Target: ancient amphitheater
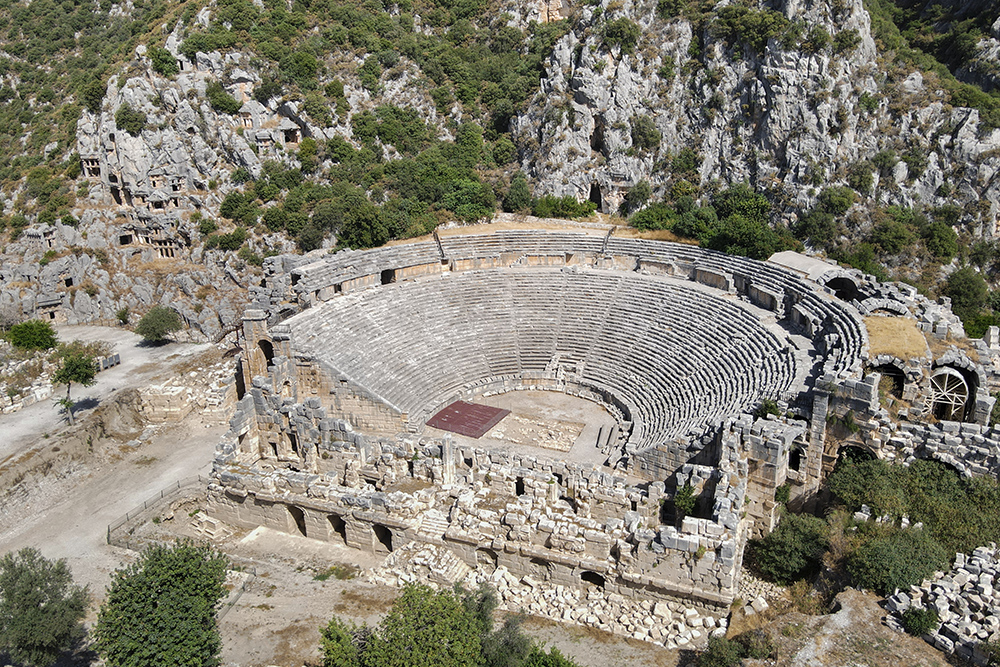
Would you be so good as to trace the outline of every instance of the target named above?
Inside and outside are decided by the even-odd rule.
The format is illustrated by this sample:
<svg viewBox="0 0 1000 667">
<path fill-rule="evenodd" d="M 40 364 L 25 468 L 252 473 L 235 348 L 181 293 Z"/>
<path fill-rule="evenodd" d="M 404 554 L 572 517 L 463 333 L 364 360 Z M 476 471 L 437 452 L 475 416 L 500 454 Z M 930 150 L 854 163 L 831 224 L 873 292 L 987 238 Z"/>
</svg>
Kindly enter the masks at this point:
<svg viewBox="0 0 1000 667">
<path fill-rule="evenodd" d="M 829 424 L 849 416 L 866 426 L 849 444 L 913 456 L 915 432 L 886 426 L 877 391 L 882 373 L 898 374 L 913 418 L 940 409 L 935 376 L 962 377 L 961 429 L 981 428 L 992 405 L 982 364 L 953 350 L 942 361 L 871 358 L 863 313 L 908 320 L 916 330 L 947 336 L 955 318 L 916 294 L 810 260 L 759 262 L 679 244 L 623 237 L 602 226 L 555 229 L 489 229 L 367 251 L 272 259 L 243 321 L 237 414 L 218 452 L 210 490 L 211 514 L 234 525 L 269 527 L 384 554 L 413 543 L 433 545 L 453 555 L 457 572 L 497 570 L 571 588 L 597 587 L 625 598 L 684 602 L 708 612 L 724 612 L 735 598 L 747 537 L 770 530 L 775 520 L 775 489 L 788 484 L 793 500 L 808 501 L 846 443 L 827 436 Z M 603 427 L 557 451 L 532 442 L 507 447 L 493 436 L 500 410 L 479 439 L 432 428 L 428 422 L 457 401 L 478 404 L 541 391 L 584 400 L 606 418 Z M 688 483 L 698 498 L 693 514 L 678 517 L 673 496 Z M 988 448 L 962 450 L 973 468 L 994 465 Z M 753 414 L 765 399 L 778 407 L 778 415 Z M 939 458 L 956 458 L 920 433 Z"/>
</svg>

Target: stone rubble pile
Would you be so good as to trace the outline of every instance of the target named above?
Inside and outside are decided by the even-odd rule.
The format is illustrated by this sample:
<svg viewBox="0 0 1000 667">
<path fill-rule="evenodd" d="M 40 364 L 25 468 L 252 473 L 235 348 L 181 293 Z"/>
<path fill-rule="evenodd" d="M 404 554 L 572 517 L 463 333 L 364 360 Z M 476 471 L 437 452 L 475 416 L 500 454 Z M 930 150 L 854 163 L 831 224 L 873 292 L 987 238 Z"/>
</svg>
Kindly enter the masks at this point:
<svg viewBox="0 0 1000 667">
<path fill-rule="evenodd" d="M 785 588 L 779 585 L 756 578 L 745 568 L 741 573 L 738 585 L 738 597 L 756 611 L 762 611 L 768 606 L 767 601 L 774 601 L 784 596 Z"/>
<path fill-rule="evenodd" d="M 654 643 L 669 648 L 694 648 L 703 646 L 711 635 L 725 635 L 728 619 L 707 615 L 680 602 L 639 600 L 604 591 L 595 586 L 585 590 L 540 581 L 528 575 L 518 578 L 502 565 L 491 572 L 483 567 L 472 570 L 447 549 L 434 545 L 411 543 L 390 554 L 382 566 L 368 572 L 367 580 L 372 583 L 397 586 L 409 583 L 421 582 L 449 587 L 458 580 L 471 590 L 485 583 L 496 591 L 500 609 L 543 617 L 562 622 L 592 627 L 619 635 Z M 465 578 L 455 579 L 463 566 L 466 574 Z"/>
<path fill-rule="evenodd" d="M 986 657 L 978 648 L 979 643 L 1000 639 L 1000 552 L 994 543 L 988 547 L 979 547 L 969 556 L 961 553 L 957 554 L 953 568 L 948 573 L 936 572 L 933 578 L 925 581 L 919 586 L 911 586 L 908 591 L 900 591 L 886 600 L 886 608 L 890 613 L 885 624 L 902 631 L 901 618 L 903 613 L 910 608 L 936 609 L 940 623 L 937 629 L 922 637 L 929 643 L 947 653 L 954 653 L 965 659 L 970 659 L 979 664 L 986 664 Z"/>
</svg>

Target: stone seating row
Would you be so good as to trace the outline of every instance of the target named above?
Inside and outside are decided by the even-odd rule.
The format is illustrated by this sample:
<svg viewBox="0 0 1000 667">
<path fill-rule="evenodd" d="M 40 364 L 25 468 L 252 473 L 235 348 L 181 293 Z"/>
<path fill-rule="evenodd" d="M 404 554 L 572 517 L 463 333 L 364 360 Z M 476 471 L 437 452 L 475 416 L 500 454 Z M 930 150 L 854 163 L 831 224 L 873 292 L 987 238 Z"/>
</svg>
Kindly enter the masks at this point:
<svg viewBox="0 0 1000 667">
<path fill-rule="evenodd" d="M 651 445 L 717 417 L 751 408 L 761 395 L 776 395 L 786 390 L 794 376 L 794 364 L 783 350 L 785 344 L 739 305 L 711 297 L 678 280 L 652 280 L 641 275 L 595 271 L 569 272 L 552 269 L 501 269 L 425 278 L 347 295 L 308 310 L 288 320 L 297 353 L 319 360 L 417 421 L 428 418 L 430 411 L 482 378 L 549 372 L 611 392 L 634 412 L 636 444 Z"/>
</svg>

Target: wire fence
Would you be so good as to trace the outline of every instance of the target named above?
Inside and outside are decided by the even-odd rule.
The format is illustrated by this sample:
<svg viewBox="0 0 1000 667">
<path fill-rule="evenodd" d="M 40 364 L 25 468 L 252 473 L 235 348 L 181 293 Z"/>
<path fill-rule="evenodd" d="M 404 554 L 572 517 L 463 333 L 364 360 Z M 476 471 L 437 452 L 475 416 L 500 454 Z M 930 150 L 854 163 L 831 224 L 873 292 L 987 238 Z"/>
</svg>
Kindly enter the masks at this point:
<svg viewBox="0 0 1000 667">
<path fill-rule="evenodd" d="M 155 509 L 170 499 L 179 495 L 184 491 L 196 488 L 204 488 L 210 480 L 199 475 L 179 480 L 146 499 L 142 504 L 127 512 L 107 526 L 107 544 L 138 551 L 148 544 L 148 540 L 139 541 L 133 538 L 133 533 L 139 524 L 132 524 L 135 520 L 146 517 Z M 248 574 L 238 587 L 234 588 L 225 602 L 219 608 L 217 617 L 219 621 L 232 609 L 256 578 L 256 567 L 249 570 L 237 569 Z"/>
</svg>

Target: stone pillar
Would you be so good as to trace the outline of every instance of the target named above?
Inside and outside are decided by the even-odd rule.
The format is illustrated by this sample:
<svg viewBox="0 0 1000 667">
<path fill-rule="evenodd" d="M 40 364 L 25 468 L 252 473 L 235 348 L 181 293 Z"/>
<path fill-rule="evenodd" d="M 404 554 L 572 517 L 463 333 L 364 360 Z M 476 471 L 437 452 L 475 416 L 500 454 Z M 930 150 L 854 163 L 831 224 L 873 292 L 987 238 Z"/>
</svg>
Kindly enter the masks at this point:
<svg viewBox="0 0 1000 667">
<path fill-rule="evenodd" d="M 442 444 L 442 484 L 453 484 L 456 478 L 455 459 L 455 449 L 450 435 L 445 435 Z"/>
</svg>

